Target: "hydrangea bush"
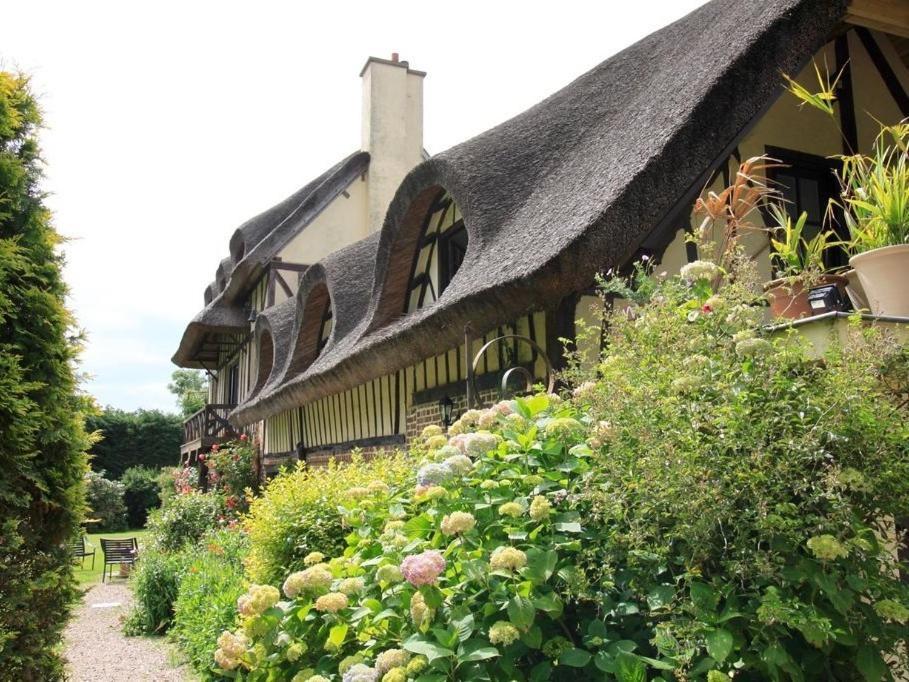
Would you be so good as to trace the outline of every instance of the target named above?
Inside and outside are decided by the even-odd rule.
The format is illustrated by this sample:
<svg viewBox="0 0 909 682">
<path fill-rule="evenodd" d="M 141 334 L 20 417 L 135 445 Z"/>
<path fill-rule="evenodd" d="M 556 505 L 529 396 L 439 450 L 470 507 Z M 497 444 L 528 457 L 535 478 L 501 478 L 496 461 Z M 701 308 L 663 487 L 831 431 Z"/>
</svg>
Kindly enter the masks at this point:
<svg viewBox="0 0 909 682">
<path fill-rule="evenodd" d="M 467 412 L 446 433 L 429 426 L 415 448 L 414 478 L 406 483 L 359 481 L 338 496 L 345 546 L 314 547 L 280 585 L 254 584 L 238 602 L 238 628 L 221 633 L 213 663 L 223 676 L 246 680 L 380 682 L 478 680 L 615 679 L 619 680 L 888 679 L 906 662 L 907 588 L 900 580 L 906 539 L 892 520 L 909 516 L 909 436 L 903 395 L 907 352 L 877 329 L 853 329 L 850 341 L 814 358 L 796 332 L 768 336 L 762 331 L 763 301 L 747 264 L 732 259 L 720 266 L 705 260 L 676 278 L 650 278 L 642 269 L 635 308 L 610 317 L 605 354 L 590 377 L 578 367 L 570 375 L 577 387 L 569 399 L 545 393 Z M 883 367 L 903 368 L 885 377 Z"/>
<path fill-rule="evenodd" d="M 540 679 L 547 677 L 556 661 L 583 668 L 592 655 L 567 643 L 566 632 L 579 644 L 587 636 L 586 627 L 565 609 L 573 584 L 581 579 L 573 565 L 582 545 L 581 517 L 569 508 L 569 490 L 587 472 L 592 451 L 580 438 L 592 425 L 555 395 L 543 395 L 505 402 L 481 413 L 468 412 L 453 428 L 455 435 L 447 439 L 438 427 L 428 427 L 423 436 L 424 461 L 417 468 L 415 485 L 391 487 L 379 481 L 348 489 L 341 510 L 348 529 L 346 550 L 333 557 L 315 553 L 305 558 L 306 567 L 287 576 L 281 591 L 255 584 L 239 602 L 241 629 L 225 634 L 215 658 L 222 669 L 244 679 L 355 680 L 509 679 L 533 669 Z"/>
</svg>

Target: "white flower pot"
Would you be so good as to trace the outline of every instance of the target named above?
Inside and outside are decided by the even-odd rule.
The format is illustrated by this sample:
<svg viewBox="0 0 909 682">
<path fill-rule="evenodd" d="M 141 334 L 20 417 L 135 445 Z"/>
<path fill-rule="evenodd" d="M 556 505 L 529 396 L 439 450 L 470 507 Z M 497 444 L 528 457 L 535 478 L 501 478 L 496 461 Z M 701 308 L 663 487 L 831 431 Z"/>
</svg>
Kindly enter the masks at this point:
<svg viewBox="0 0 909 682">
<path fill-rule="evenodd" d="M 856 270 L 851 269 L 844 273 L 848 283 L 847 284 L 846 291 L 854 309 L 857 311 L 870 309 L 866 295 L 857 274 Z"/>
<path fill-rule="evenodd" d="M 872 314 L 909 317 L 909 244 L 900 244 L 871 250 L 854 256 L 850 260 L 850 264 L 856 271 L 860 283 L 866 295 Z"/>
</svg>

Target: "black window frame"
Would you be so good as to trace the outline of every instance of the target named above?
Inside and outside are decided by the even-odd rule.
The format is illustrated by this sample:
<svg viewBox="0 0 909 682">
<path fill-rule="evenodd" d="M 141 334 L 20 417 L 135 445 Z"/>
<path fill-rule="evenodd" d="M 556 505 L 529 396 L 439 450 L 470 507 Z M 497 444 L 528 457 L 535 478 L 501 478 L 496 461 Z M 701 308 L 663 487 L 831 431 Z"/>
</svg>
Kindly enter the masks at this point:
<svg viewBox="0 0 909 682">
<path fill-rule="evenodd" d="M 781 163 L 783 167 L 769 168 L 768 178 L 776 189 L 784 186 L 796 192 L 796 205 L 786 201 L 784 207 L 793 220 L 797 219 L 805 207 L 799 203 L 799 187 L 790 188 L 781 181 L 780 176 L 791 176 L 797 179 L 811 180 L 817 182 L 819 209 L 821 216 L 820 228 L 833 232 L 834 239 L 838 241 L 847 241 L 849 237 L 840 207 L 834 203 L 832 217 L 827 214 L 827 208 L 830 199 L 839 199 L 840 189 L 836 174 L 841 167 L 841 163 L 835 159 L 796 150 L 767 145 L 764 150 L 767 156 Z M 843 247 L 833 247 L 825 254 L 824 265 L 826 269 L 840 268 L 848 265 L 849 255 Z"/>
</svg>

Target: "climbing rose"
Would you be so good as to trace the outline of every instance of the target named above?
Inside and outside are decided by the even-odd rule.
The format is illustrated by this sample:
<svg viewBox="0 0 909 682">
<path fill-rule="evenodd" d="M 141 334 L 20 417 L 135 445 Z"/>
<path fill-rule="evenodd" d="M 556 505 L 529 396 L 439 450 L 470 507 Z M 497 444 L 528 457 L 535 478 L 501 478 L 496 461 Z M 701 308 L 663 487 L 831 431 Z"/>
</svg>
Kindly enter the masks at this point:
<svg viewBox="0 0 909 682">
<path fill-rule="evenodd" d="M 507 546 L 502 546 L 494 550 L 490 558 L 490 566 L 492 570 L 502 570 L 513 571 L 524 567 L 527 563 L 527 558 L 524 552 L 513 547 Z"/>
<path fill-rule="evenodd" d="M 381 674 L 386 672 L 394 668 L 402 667 L 406 666 L 410 658 L 410 654 L 406 651 L 402 649 L 389 649 L 377 655 L 375 663 L 375 669 Z"/>
<path fill-rule="evenodd" d="M 246 594 L 239 598 L 237 604 L 239 612 L 245 616 L 255 616 L 262 613 L 276 604 L 280 598 L 280 593 L 275 587 L 267 585 L 260 585 L 252 584 Z"/>
<path fill-rule="evenodd" d="M 706 281 L 712 281 L 721 273 L 717 265 L 711 262 L 707 261 L 696 260 L 683 266 L 680 271 L 682 279 L 689 282 Z"/>
<path fill-rule="evenodd" d="M 474 528 L 476 524 L 476 520 L 472 513 L 457 511 L 443 517 L 441 524 L 441 530 L 446 535 L 451 535 L 462 534 L 468 532 Z"/>
<path fill-rule="evenodd" d="M 347 595 L 339 592 L 332 592 L 321 596 L 317 599 L 314 606 L 317 611 L 335 613 L 347 607 L 349 603 Z"/>
<path fill-rule="evenodd" d="M 325 566 L 318 564 L 304 570 L 293 573 L 286 579 L 283 585 L 283 591 L 287 597 L 293 599 L 303 592 L 317 592 L 327 590 L 332 582 L 332 575 Z"/>
<path fill-rule="evenodd" d="M 511 501 L 503 504 L 499 506 L 498 511 L 500 515 L 516 518 L 523 514 L 523 507 L 519 503 Z"/>
<path fill-rule="evenodd" d="M 551 508 L 551 504 L 544 496 L 538 495 L 533 498 L 530 507 L 530 516 L 534 521 L 539 521 L 545 518 L 550 514 Z"/>
<path fill-rule="evenodd" d="M 507 646 L 513 643 L 519 639 L 520 635 L 517 629 L 510 623 L 506 621 L 498 621 L 489 629 L 489 640 L 492 644 L 497 645 L 501 644 Z"/>
<path fill-rule="evenodd" d="M 401 564 L 400 569 L 406 580 L 416 587 L 429 584 L 433 584 L 437 581 L 438 577 L 445 569 L 446 563 L 440 552 L 433 550 L 427 550 L 420 554 L 407 556 Z"/>
<path fill-rule="evenodd" d="M 465 455 L 459 454 L 447 458 L 444 462 L 444 465 L 452 472 L 459 475 L 465 475 L 473 469 L 473 463 L 471 459 Z"/>
</svg>

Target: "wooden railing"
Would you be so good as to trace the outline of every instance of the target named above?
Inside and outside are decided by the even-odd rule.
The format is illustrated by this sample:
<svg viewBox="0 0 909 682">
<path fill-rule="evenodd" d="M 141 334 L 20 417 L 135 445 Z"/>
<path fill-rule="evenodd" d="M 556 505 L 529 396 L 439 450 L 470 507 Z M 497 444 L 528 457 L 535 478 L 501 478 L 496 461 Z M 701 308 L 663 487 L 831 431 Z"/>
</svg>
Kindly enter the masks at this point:
<svg viewBox="0 0 909 682">
<path fill-rule="evenodd" d="M 237 433 L 226 417 L 236 406 L 235 404 L 209 404 L 186 419 L 183 424 L 184 435 L 183 444 L 191 443 L 198 440 L 207 441 L 218 439 L 229 439 L 237 437 Z"/>
</svg>

